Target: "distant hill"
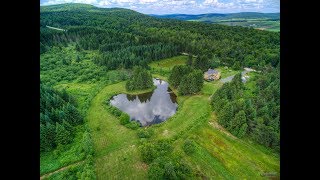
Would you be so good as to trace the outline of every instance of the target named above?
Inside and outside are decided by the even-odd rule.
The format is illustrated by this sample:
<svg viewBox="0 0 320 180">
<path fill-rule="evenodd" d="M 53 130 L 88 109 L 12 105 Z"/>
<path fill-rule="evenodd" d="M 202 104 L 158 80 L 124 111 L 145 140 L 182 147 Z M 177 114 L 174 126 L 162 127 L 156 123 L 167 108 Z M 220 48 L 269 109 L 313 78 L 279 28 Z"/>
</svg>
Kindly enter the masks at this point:
<svg viewBox="0 0 320 180">
<path fill-rule="evenodd" d="M 116 8 L 118 7 L 112 8 L 100 8 L 89 4 L 73 3 L 64 3 L 66 4 L 61 4 L 45 6 L 40 6 L 40 11 L 41 13 L 52 12 L 76 12 L 80 11 L 93 12 L 102 12 L 100 13 L 109 12 L 115 12 L 120 11 L 126 13 L 124 12 L 129 12 L 138 14 L 142 14 L 135 11 L 129 9 L 121 8 Z"/>
<path fill-rule="evenodd" d="M 87 10 L 96 8 L 95 6 L 87 4 L 73 3 L 68 3 L 64 4 L 61 4 L 45 6 L 40 6 L 40 11 L 44 12 L 47 11 L 61 11 L 78 10 Z"/>
<path fill-rule="evenodd" d="M 161 15 L 149 14 L 152 16 L 160 18 L 173 19 L 175 19 L 187 21 L 199 21 L 209 23 L 215 23 L 228 25 L 235 26 L 252 27 L 258 29 L 264 29 L 274 31 L 280 31 L 280 13 L 267 13 L 247 12 L 240 12 L 242 13 L 237 13 L 221 14 L 217 13 L 201 14 L 196 15 L 184 14 L 175 14 Z"/>
<path fill-rule="evenodd" d="M 237 19 L 255 19 L 259 18 L 270 19 L 279 20 L 280 18 L 280 13 L 266 13 L 248 12 L 243 12 L 239 13 L 234 13 L 224 14 L 216 13 L 200 14 L 196 15 L 184 14 L 173 14 L 161 15 L 149 14 L 152 16 L 162 18 L 176 19 L 183 20 L 200 20 L 206 19 L 212 22 L 217 22 L 222 20 Z"/>
</svg>

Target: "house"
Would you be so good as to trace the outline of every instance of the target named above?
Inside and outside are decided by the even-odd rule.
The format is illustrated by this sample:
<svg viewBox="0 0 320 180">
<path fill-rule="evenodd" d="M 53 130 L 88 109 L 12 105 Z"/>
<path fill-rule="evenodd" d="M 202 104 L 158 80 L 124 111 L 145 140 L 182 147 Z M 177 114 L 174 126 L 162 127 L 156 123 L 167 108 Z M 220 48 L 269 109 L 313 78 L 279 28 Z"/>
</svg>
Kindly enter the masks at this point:
<svg viewBox="0 0 320 180">
<path fill-rule="evenodd" d="M 218 71 L 213 69 L 208 69 L 208 71 L 204 73 L 204 79 L 208 81 L 216 80 L 220 79 L 221 75 L 222 74 Z"/>
</svg>

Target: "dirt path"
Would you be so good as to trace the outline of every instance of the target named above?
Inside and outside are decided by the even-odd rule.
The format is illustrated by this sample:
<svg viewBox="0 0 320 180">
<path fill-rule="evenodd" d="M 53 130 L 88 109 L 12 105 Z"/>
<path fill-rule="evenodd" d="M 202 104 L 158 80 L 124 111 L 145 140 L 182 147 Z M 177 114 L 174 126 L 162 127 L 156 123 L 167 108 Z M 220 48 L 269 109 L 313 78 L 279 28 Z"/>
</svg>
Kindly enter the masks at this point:
<svg viewBox="0 0 320 180">
<path fill-rule="evenodd" d="M 57 30 L 62 31 L 67 31 L 63 29 L 62 29 L 49 26 L 45 26 L 48 28 Z"/>
<path fill-rule="evenodd" d="M 54 171 L 43 175 L 41 177 L 40 175 L 40 180 L 44 179 L 44 178 L 48 177 L 53 174 L 64 170 L 72 166 L 78 165 L 79 164 L 85 161 L 83 160 L 80 161 L 69 165 L 68 165 Z"/>
</svg>

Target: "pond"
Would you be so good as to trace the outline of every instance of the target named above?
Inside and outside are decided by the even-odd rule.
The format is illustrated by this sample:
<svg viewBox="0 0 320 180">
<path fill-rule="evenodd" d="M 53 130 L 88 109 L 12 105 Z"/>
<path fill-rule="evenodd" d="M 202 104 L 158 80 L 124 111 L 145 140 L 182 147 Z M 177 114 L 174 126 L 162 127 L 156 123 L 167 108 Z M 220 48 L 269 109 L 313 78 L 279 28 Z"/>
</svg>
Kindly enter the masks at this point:
<svg viewBox="0 0 320 180">
<path fill-rule="evenodd" d="M 122 94 L 111 97 L 110 104 L 116 107 L 129 115 L 131 120 L 139 121 L 142 126 L 147 126 L 160 123 L 166 120 L 175 114 L 178 106 L 176 98 L 177 98 L 173 91 L 169 88 L 169 84 L 167 82 L 160 79 L 153 79 L 153 83 L 157 87 L 151 92 L 136 95 Z"/>
</svg>

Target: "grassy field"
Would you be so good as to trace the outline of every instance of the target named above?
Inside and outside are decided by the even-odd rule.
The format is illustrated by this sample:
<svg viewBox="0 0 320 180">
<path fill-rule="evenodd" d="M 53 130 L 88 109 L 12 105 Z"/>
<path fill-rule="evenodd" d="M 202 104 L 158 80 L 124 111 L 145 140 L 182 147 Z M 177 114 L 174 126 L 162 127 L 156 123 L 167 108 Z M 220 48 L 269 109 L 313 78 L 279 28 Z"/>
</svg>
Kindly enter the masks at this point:
<svg viewBox="0 0 320 180">
<path fill-rule="evenodd" d="M 164 59 L 160 61 L 156 61 L 149 64 L 150 67 L 152 68 L 161 69 L 161 68 L 165 70 L 171 70 L 173 66 L 178 65 L 184 65 L 186 62 L 188 57 L 184 55 L 180 55 L 182 56 L 177 56 L 170 58 Z"/>
<path fill-rule="evenodd" d="M 150 68 L 151 68 L 151 72 L 154 74 L 160 74 L 163 76 L 168 76 L 172 69 L 175 65 L 184 65 L 186 62 L 188 57 L 184 55 L 180 55 L 182 56 L 176 56 L 171 58 L 167 58 L 162 60 L 153 62 L 149 64 Z"/>
<path fill-rule="evenodd" d="M 270 179 L 261 175 L 264 173 L 276 173 L 276 179 L 279 179 L 280 171 L 280 159 L 278 154 L 245 138 L 241 139 L 235 138 L 226 131 L 216 122 L 216 118 L 211 109 L 209 98 L 217 89 L 221 87 L 222 83 L 218 81 L 206 82 L 200 94 L 189 96 L 182 96 L 178 95 L 178 110 L 176 114 L 163 123 L 147 127 L 154 130 L 154 134 L 151 138 L 155 140 L 160 139 L 172 139 L 174 148 L 173 153 L 182 154 L 184 159 L 190 166 L 197 175 L 197 179 Z M 125 81 L 113 84 L 103 83 L 98 84 L 72 83 L 56 85 L 56 88 L 63 88 L 68 87 L 67 90 L 78 98 L 79 106 L 82 107 L 88 106 L 85 119 L 91 131 L 95 152 L 94 158 L 95 164 L 95 171 L 98 179 L 147 179 L 148 165 L 142 162 L 140 155 L 139 148 L 141 141 L 137 135 L 137 130 L 129 129 L 119 123 L 119 119 L 110 113 L 107 109 L 105 103 L 111 96 L 121 93 L 128 93 L 125 89 Z M 150 64 L 155 69 L 160 68 L 169 69 L 178 64 L 183 64 L 186 56 L 179 56 Z M 183 142 L 187 139 L 192 139 L 196 144 L 196 150 L 194 154 L 190 155 L 186 155 L 182 149 Z M 216 68 L 221 71 L 223 78 L 240 72 L 222 68 Z M 153 73 L 153 76 L 167 80 L 167 74 Z M 49 158 L 42 163 L 48 162 L 53 160 Z M 138 91 L 130 93 L 141 93 Z M 173 92 L 177 92 L 175 88 Z"/>
<path fill-rule="evenodd" d="M 237 26 L 252 27 L 252 28 L 265 30 L 279 32 L 280 30 L 280 21 L 272 21 L 256 19 L 248 19 L 244 22 L 239 22 L 225 21 L 217 22 L 218 24 L 222 24 L 232 26 Z"/>
</svg>

